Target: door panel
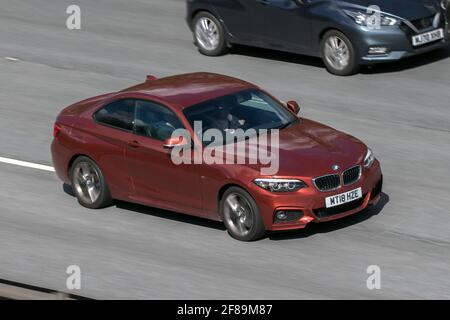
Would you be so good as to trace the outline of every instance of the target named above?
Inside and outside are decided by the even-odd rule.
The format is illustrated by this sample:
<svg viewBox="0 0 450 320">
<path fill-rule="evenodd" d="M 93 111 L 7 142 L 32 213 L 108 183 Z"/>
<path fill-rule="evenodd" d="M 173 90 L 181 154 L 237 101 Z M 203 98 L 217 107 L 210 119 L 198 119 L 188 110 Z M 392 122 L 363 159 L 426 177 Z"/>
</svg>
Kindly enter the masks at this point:
<svg viewBox="0 0 450 320">
<path fill-rule="evenodd" d="M 176 165 L 172 162 L 171 157 L 170 150 L 163 148 L 163 142 L 150 138 L 135 135 L 133 139 L 126 149 L 127 166 L 133 181 L 135 192 L 133 197 L 142 202 L 169 209 L 189 212 L 195 210 L 196 214 L 201 215 L 202 203 L 201 192 L 199 182 L 199 177 L 195 166 L 186 164 Z"/>
<path fill-rule="evenodd" d="M 255 29 L 255 25 L 257 17 L 255 11 L 259 9 L 259 3 L 255 0 L 210 0 L 211 4 L 220 18 L 224 23 L 228 32 L 232 35 L 235 41 L 243 43 L 254 43 L 259 42 L 264 30 Z"/>
<path fill-rule="evenodd" d="M 264 30 L 262 38 L 264 43 L 268 44 L 268 46 L 277 49 L 302 53 L 311 51 L 311 22 L 309 8 L 309 3 L 302 4 L 301 2 L 292 0 L 253 0 L 258 3 L 259 7 L 255 12 L 258 16 L 257 17 L 255 28 Z"/>
<path fill-rule="evenodd" d="M 138 201 L 169 209 L 201 215 L 202 203 L 202 194 L 200 188 L 200 180 L 196 166 L 188 164 L 175 165 L 171 158 L 171 150 L 164 148 L 164 140 L 170 137 L 173 130 L 182 128 L 181 123 L 176 115 L 168 108 L 150 101 L 137 100 L 134 124 L 135 128 L 135 133 L 127 145 L 126 150 L 127 167 L 133 182 L 135 191 L 134 196 Z"/>
<path fill-rule="evenodd" d="M 98 124 L 92 123 L 92 127 L 85 127 L 91 133 L 84 133 L 72 130 L 72 138 L 79 140 L 84 140 L 84 144 L 90 148 L 84 152 L 93 157 L 101 169 L 107 182 L 113 197 L 124 200 L 133 192 L 131 181 L 126 169 L 124 151 L 125 153 L 126 142 L 132 135 L 132 133 L 127 132 L 105 126 Z"/>
<path fill-rule="evenodd" d="M 126 169 L 125 160 L 125 154 L 126 142 L 133 136 L 132 129 L 132 122 L 134 118 L 134 101 L 125 99 L 119 99 L 108 104 L 99 109 L 93 116 L 94 122 L 91 118 L 82 120 L 85 124 L 76 126 L 85 130 L 73 131 L 73 137 L 80 141 L 84 141 L 83 146 L 85 146 L 87 155 L 92 156 L 101 169 L 105 177 L 113 197 L 119 199 L 126 200 L 133 192 L 131 180 Z"/>
</svg>

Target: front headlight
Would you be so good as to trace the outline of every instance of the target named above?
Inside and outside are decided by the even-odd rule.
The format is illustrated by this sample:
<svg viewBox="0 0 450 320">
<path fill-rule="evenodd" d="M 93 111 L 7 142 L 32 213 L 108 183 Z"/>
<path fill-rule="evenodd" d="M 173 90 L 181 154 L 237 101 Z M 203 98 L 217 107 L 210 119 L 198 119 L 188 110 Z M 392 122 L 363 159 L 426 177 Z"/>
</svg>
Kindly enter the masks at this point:
<svg viewBox="0 0 450 320">
<path fill-rule="evenodd" d="M 366 155 L 364 159 L 364 167 L 367 168 L 371 167 L 371 166 L 375 160 L 375 158 L 371 149 L 369 148 Z"/>
<path fill-rule="evenodd" d="M 303 181 L 295 179 L 271 179 L 261 178 L 259 179 L 255 179 L 253 182 L 260 187 L 271 192 L 293 192 L 298 190 L 302 188 L 306 188 L 307 186 Z"/>
<path fill-rule="evenodd" d="M 381 26 L 393 26 L 400 25 L 401 21 L 391 16 L 386 15 L 380 13 L 380 21 L 378 22 L 376 20 L 376 14 L 369 14 L 365 12 L 359 11 L 348 10 L 344 10 L 345 13 L 354 20 L 356 24 L 364 26 L 372 27 L 376 27 L 377 23 Z"/>
</svg>

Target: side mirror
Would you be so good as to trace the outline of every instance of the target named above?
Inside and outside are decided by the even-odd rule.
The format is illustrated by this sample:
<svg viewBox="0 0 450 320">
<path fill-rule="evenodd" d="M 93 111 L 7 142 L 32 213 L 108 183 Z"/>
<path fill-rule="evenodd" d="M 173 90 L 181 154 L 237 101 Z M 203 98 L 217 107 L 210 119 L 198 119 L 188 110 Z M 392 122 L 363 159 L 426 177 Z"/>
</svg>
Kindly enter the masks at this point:
<svg viewBox="0 0 450 320">
<path fill-rule="evenodd" d="M 295 101 L 288 101 L 286 104 L 287 108 L 291 111 L 296 115 L 300 112 L 300 108 L 297 102 Z"/>
<path fill-rule="evenodd" d="M 180 137 L 172 137 L 165 140 L 164 141 L 163 147 L 167 149 L 171 149 L 175 147 L 181 147 L 188 146 L 189 144 L 187 140 L 183 137 L 179 136 Z"/>
</svg>

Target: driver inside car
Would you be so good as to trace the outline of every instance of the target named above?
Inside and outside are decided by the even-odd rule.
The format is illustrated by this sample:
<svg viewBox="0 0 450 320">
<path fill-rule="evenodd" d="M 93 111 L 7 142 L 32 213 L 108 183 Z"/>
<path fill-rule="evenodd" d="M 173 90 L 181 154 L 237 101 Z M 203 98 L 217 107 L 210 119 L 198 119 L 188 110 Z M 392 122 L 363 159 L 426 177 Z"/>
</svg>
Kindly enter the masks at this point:
<svg viewBox="0 0 450 320">
<path fill-rule="evenodd" d="M 230 98 L 224 101 L 221 101 L 217 107 L 217 111 L 213 115 L 208 118 L 208 122 L 210 122 L 210 127 L 224 131 L 233 131 L 242 128 L 245 122 L 245 120 L 240 119 L 234 115 L 233 115 L 232 111 L 234 106 L 238 104 L 236 100 Z"/>
</svg>

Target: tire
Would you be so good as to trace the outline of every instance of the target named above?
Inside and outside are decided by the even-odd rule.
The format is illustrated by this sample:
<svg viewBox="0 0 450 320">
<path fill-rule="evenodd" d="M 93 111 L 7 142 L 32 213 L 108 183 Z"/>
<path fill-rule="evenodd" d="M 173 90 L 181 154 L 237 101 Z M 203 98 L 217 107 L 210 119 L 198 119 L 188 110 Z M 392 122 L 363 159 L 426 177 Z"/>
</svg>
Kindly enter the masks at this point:
<svg viewBox="0 0 450 320">
<path fill-rule="evenodd" d="M 230 187 L 224 194 L 220 202 L 220 208 L 224 223 L 231 237 L 241 241 L 254 241 L 263 237 L 266 233 L 265 226 L 256 203 L 249 193 L 238 187 Z M 233 200 L 235 204 L 240 204 L 240 206 L 236 205 L 232 205 L 237 209 L 232 209 L 231 204 Z"/>
<path fill-rule="evenodd" d="M 72 184 L 73 192 L 82 206 L 92 209 L 98 209 L 110 206 L 113 202 L 108 186 L 100 169 L 96 163 L 89 158 L 84 156 L 80 156 L 73 163 L 70 170 L 70 175 Z"/>
<path fill-rule="evenodd" d="M 201 53 L 207 56 L 219 56 L 225 54 L 228 50 L 228 46 L 225 35 L 224 29 L 222 25 L 218 19 L 213 15 L 208 12 L 203 11 L 197 14 L 193 20 L 192 28 L 194 36 L 194 42 L 198 49 Z M 213 42 L 209 42 L 208 39 Z"/>
<path fill-rule="evenodd" d="M 336 30 L 333 30 L 326 32 L 321 41 L 320 50 L 321 56 L 326 67 L 329 72 L 335 75 L 342 76 L 347 76 L 352 75 L 358 72 L 360 67 L 358 63 L 357 64 L 358 58 L 356 52 L 352 43 L 343 33 Z"/>
</svg>

